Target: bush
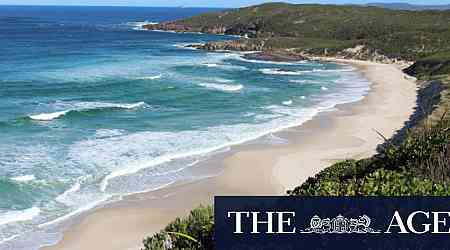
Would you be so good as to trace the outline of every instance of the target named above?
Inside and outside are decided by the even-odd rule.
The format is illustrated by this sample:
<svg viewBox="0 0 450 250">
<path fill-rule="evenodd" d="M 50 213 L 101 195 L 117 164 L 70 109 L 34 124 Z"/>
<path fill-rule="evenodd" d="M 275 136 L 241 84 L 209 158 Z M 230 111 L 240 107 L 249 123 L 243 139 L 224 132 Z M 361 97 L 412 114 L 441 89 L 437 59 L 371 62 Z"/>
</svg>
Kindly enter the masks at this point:
<svg viewBox="0 0 450 250">
<path fill-rule="evenodd" d="M 189 212 L 191 213 L 187 218 L 180 219 L 179 217 L 172 222 L 162 231 L 150 237 L 146 238 L 143 242 L 144 246 L 143 250 L 164 250 L 168 249 L 179 250 L 206 250 L 213 249 L 213 230 L 214 226 L 213 217 L 213 210 L 211 206 L 204 207 L 203 205 Z"/>
</svg>

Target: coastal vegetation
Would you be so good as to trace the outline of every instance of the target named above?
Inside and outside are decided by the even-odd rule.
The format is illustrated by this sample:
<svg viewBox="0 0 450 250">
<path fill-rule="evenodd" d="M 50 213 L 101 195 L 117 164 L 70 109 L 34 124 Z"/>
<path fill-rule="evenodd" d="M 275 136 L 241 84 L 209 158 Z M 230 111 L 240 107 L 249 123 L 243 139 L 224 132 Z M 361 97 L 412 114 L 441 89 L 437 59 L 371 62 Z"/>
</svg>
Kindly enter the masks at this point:
<svg viewBox="0 0 450 250">
<path fill-rule="evenodd" d="M 215 49 L 258 50 L 270 51 L 287 49 L 305 53 L 336 55 L 341 53 L 346 54 L 351 54 L 349 49 L 359 46 L 360 50 L 355 52 L 353 56 L 358 54 L 363 60 L 382 55 L 386 58 L 414 61 L 422 58 L 437 57 L 448 61 L 450 48 L 450 11 L 416 11 L 394 10 L 376 7 L 321 5 L 314 4 L 306 5 L 279 3 L 268 3 L 260 5 L 237 9 L 227 10 L 217 13 L 209 13 L 186 19 L 144 26 L 148 29 L 172 30 L 182 32 L 201 32 L 217 34 L 237 35 L 247 37 L 236 41 L 222 42 L 214 42 L 206 44 L 205 48 Z"/>
<path fill-rule="evenodd" d="M 161 232 L 147 238 L 143 242 L 144 246 L 143 250 L 158 250 L 167 249 L 180 250 L 185 249 L 200 250 L 213 249 L 213 240 L 214 222 L 213 220 L 214 216 L 213 211 L 211 206 L 200 206 L 190 212 L 189 216 L 182 219 L 178 218 L 165 227 Z"/>
<path fill-rule="evenodd" d="M 373 7 L 311 5 L 294 5 L 282 3 L 272 3 L 247 8 L 207 14 L 183 20 L 146 27 L 184 31 L 194 31 L 245 36 L 250 38 L 236 41 L 217 42 L 204 45 L 204 49 L 262 50 L 265 54 L 284 50 L 297 55 L 321 55 L 389 62 L 400 60 L 415 61 L 412 65 L 405 69 L 405 73 L 418 78 L 421 88 L 419 92 L 418 107 L 414 116 L 407 126 L 393 138 L 385 138 L 385 143 L 379 146 L 377 154 L 372 157 L 358 160 L 350 159 L 336 163 L 286 193 L 291 196 L 413 196 L 417 195 L 446 196 L 450 195 L 450 95 L 450 11 L 407 11 L 391 10 Z M 144 249 L 213 249 L 213 233 L 214 225 L 211 207 L 201 207 L 196 209 L 185 219 L 177 219 L 159 233 L 144 240 Z M 194 238 L 170 235 L 172 230 Z"/>
</svg>

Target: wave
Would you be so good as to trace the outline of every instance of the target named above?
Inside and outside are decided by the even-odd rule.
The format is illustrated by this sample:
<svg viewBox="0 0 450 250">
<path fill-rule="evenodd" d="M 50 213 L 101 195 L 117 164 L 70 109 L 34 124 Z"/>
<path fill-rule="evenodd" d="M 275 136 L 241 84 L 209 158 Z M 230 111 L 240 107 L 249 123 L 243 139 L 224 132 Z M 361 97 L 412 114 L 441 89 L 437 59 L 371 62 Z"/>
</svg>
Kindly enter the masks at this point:
<svg viewBox="0 0 450 250">
<path fill-rule="evenodd" d="M 32 181 L 36 179 L 34 175 L 22 175 L 24 176 L 19 176 L 10 178 L 10 180 L 17 182 L 27 182 Z"/>
<path fill-rule="evenodd" d="M 263 60 L 249 59 L 245 58 L 244 55 L 236 54 L 237 56 L 234 58 L 241 61 L 252 63 L 263 64 L 286 65 L 297 65 L 309 63 L 311 62 L 303 60 L 301 61 L 290 62 L 276 61 Z"/>
<path fill-rule="evenodd" d="M 81 207 L 73 211 L 54 220 L 38 225 L 38 228 L 45 228 L 52 225 L 57 224 L 66 220 L 76 215 L 78 215 L 95 208 L 101 204 L 107 201 L 112 197 L 110 195 Z"/>
<path fill-rule="evenodd" d="M 104 193 L 115 192 L 118 188 L 121 194 L 129 191 L 124 183 L 131 180 L 135 183 L 136 179 L 127 179 L 146 174 L 140 171 L 170 162 L 175 164 L 177 160 L 200 156 L 234 145 L 242 143 L 290 127 L 299 125 L 310 119 L 320 112 L 328 109 L 340 103 L 346 103 L 354 100 L 348 98 L 347 93 L 342 93 L 342 99 L 331 97 L 320 103 L 310 108 L 298 108 L 281 105 L 274 105 L 266 107 L 272 116 L 263 123 L 253 124 L 244 123 L 235 125 L 225 125 L 207 128 L 197 131 L 165 132 L 144 132 L 112 138 L 88 140 L 80 142 L 71 152 L 71 156 L 107 170 L 100 184 L 100 190 Z M 172 181 L 184 177 L 174 176 Z M 143 182 L 139 181 L 140 187 L 144 187 Z M 354 96 L 360 98 L 359 92 Z M 178 173 L 179 169 L 174 171 Z"/>
<path fill-rule="evenodd" d="M 301 71 L 303 73 L 312 73 L 323 72 L 327 73 L 334 72 L 350 72 L 354 71 L 354 68 L 348 67 L 344 67 L 346 68 L 336 69 L 316 69 Z"/>
<path fill-rule="evenodd" d="M 209 89 L 218 90 L 226 92 L 234 92 L 242 90 L 244 87 L 244 86 L 240 84 L 234 85 L 228 84 L 210 83 L 200 83 L 202 84 L 198 84 L 198 85 Z"/>
<path fill-rule="evenodd" d="M 288 71 L 275 68 L 274 69 L 268 68 L 258 70 L 264 74 L 277 75 L 301 75 L 304 73 L 300 71 Z"/>
<path fill-rule="evenodd" d="M 37 207 L 33 207 L 28 209 L 16 211 L 9 211 L 2 213 L 0 213 L 0 225 L 3 225 L 18 222 L 27 221 L 31 220 L 40 214 L 41 210 Z"/>
<path fill-rule="evenodd" d="M 95 134 L 95 137 L 100 139 L 103 138 L 109 138 L 123 135 L 124 133 L 124 131 L 119 129 L 98 129 Z"/>
<path fill-rule="evenodd" d="M 109 108 L 124 109 L 133 109 L 141 107 L 147 104 L 144 102 L 140 102 L 127 104 L 113 103 L 91 102 L 82 102 L 78 103 L 72 104 L 72 108 L 62 111 L 48 113 L 44 113 L 35 115 L 29 115 L 28 117 L 33 120 L 42 121 L 50 121 L 56 119 L 65 115 L 71 112 L 77 112 L 89 110 L 105 109 Z"/>
<path fill-rule="evenodd" d="M 291 100 L 286 101 L 282 102 L 283 105 L 289 106 L 293 104 L 293 101 Z"/>
<path fill-rule="evenodd" d="M 205 44 L 203 43 L 176 43 L 178 44 L 174 44 L 173 46 L 179 48 L 191 50 L 199 50 L 195 47 L 192 46 L 195 45 L 201 46 Z"/>
<path fill-rule="evenodd" d="M 78 191 L 79 189 L 80 191 L 81 186 L 80 182 L 77 181 L 75 184 L 63 193 L 56 197 L 55 200 L 62 203 L 66 203 L 66 200 L 69 195 Z"/>
<path fill-rule="evenodd" d="M 219 65 L 215 63 L 203 63 L 204 66 L 209 67 L 219 67 Z"/>
<path fill-rule="evenodd" d="M 214 81 L 222 83 L 232 83 L 233 81 L 233 80 L 221 78 L 215 78 Z"/>
<path fill-rule="evenodd" d="M 293 83 L 297 83 L 301 84 L 306 83 L 309 81 L 307 80 L 289 80 L 289 82 Z"/>
<path fill-rule="evenodd" d="M 157 74 L 159 75 L 149 76 L 139 77 L 136 79 L 143 80 L 154 80 L 162 78 L 163 75 L 161 74 Z"/>
<path fill-rule="evenodd" d="M 321 89 L 323 91 L 327 91 L 329 89 L 326 87 L 322 86 Z"/>
<path fill-rule="evenodd" d="M 303 75 L 308 73 L 327 72 L 325 73 L 332 72 L 350 72 L 354 70 L 352 68 L 336 69 L 314 69 L 310 70 L 290 71 L 284 70 L 277 68 L 267 68 L 265 69 L 260 69 L 259 71 L 265 74 L 276 75 L 293 75 L 291 76 Z M 306 81 L 304 80 L 290 80 L 290 82 L 295 83 L 303 83 Z"/>
<path fill-rule="evenodd" d="M 205 63 L 202 65 L 204 65 L 211 68 L 220 68 L 226 70 L 242 70 L 240 71 L 248 70 L 248 68 L 243 66 L 235 65 L 225 64 L 209 63 Z"/>
<path fill-rule="evenodd" d="M 30 115 L 29 118 L 33 119 L 31 120 L 45 121 L 49 121 L 60 117 L 65 115 L 72 110 L 67 110 L 63 111 L 50 113 L 46 113 L 35 115 Z"/>
<path fill-rule="evenodd" d="M 126 23 L 126 25 L 134 27 L 133 28 L 133 30 L 146 30 L 142 28 L 144 27 L 142 26 L 147 25 L 154 25 L 159 24 L 158 22 L 142 21 L 139 21 L 135 22 L 130 22 Z"/>
</svg>

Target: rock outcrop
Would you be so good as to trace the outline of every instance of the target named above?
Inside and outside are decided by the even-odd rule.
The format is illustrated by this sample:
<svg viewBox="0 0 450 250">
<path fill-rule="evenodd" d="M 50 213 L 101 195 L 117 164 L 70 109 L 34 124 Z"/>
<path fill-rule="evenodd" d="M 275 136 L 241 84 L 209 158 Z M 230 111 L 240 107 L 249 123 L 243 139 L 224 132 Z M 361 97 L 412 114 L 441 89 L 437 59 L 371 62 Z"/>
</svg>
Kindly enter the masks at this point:
<svg viewBox="0 0 450 250">
<path fill-rule="evenodd" d="M 152 30 L 156 30 L 171 31 L 183 33 L 184 32 L 199 32 L 202 30 L 197 30 L 195 29 L 191 26 L 186 24 L 174 22 L 163 22 L 165 23 L 153 24 L 147 24 L 142 26 L 143 29 Z"/>
<path fill-rule="evenodd" d="M 158 24 L 148 24 L 143 26 L 144 29 L 151 30 L 159 30 L 179 32 L 181 33 L 186 32 L 199 32 L 211 34 L 228 35 L 235 35 L 250 38 L 254 38 L 268 36 L 271 34 L 264 34 L 261 32 L 262 24 L 255 22 L 245 23 L 237 23 L 232 25 L 226 26 L 218 24 L 219 25 L 207 25 L 199 27 L 194 26 L 180 22 L 174 21 L 172 22 L 165 22 Z"/>
<path fill-rule="evenodd" d="M 237 40 L 225 41 L 214 42 L 210 42 L 203 45 L 198 45 L 193 47 L 195 47 L 201 49 L 212 51 L 228 50 L 231 51 L 262 51 L 264 50 L 265 40 L 263 39 L 241 39 Z"/>
</svg>

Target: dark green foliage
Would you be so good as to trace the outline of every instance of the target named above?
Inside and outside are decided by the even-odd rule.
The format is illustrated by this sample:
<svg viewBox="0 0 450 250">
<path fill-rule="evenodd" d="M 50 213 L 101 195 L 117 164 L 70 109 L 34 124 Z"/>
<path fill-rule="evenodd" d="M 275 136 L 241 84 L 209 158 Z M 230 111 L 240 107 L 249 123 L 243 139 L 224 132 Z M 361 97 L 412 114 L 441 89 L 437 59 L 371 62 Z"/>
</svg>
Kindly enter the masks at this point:
<svg viewBox="0 0 450 250">
<path fill-rule="evenodd" d="M 445 51 L 439 53 L 433 54 L 424 58 L 420 59 L 411 66 L 405 70 L 406 73 L 417 76 L 419 78 L 427 79 L 431 77 L 439 76 L 448 77 L 450 74 L 450 51 Z"/>
<path fill-rule="evenodd" d="M 258 38 L 276 38 L 278 42 L 270 42 L 270 47 L 291 48 L 319 48 L 333 50 L 347 42 L 365 45 L 370 48 L 378 50 L 382 54 L 392 58 L 399 58 L 413 60 L 441 53 L 450 50 L 450 11 L 415 11 L 393 10 L 373 7 L 324 5 L 306 5 L 279 3 L 269 3 L 261 5 L 225 11 L 218 13 L 209 13 L 176 22 L 198 31 L 208 31 L 215 27 L 226 27 L 228 34 L 247 35 Z M 322 45 L 314 43 L 313 40 L 320 40 Z"/>
<path fill-rule="evenodd" d="M 374 157 L 357 161 L 349 160 L 335 164 L 324 170 L 314 177 L 309 179 L 300 186 L 287 193 L 291 195 L 334 196 L 374 195 L 379 196 L 433 195 L 450 195 L 450 119 L 443 119 L 433 126 L 427 124 L 422 128 L 410 133 L 404 141 L 398 145 L 391 145 L 387 147 L 378 155 Z"/>
<path fill-rule="evenodd" d="M 181 250 L 206 250 L 213 249 L 213 229 L 214 225 L 213 218 L 213 210 L 211 206 L 205 207 L 201 206 L 191 211 L 189 216 L 182 219 L 178 218 L 172 222 L 163 230 L 159 233 L 147 238 L 143 241 L 144 246 L 143 250 L 162 250 L 166 249 Z"/>
</svg>

